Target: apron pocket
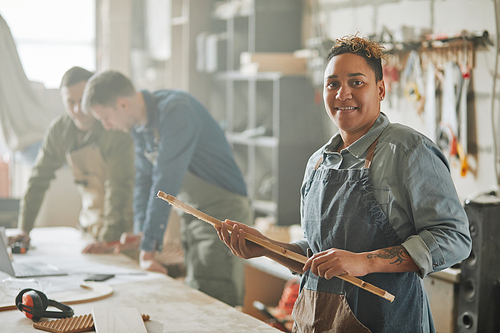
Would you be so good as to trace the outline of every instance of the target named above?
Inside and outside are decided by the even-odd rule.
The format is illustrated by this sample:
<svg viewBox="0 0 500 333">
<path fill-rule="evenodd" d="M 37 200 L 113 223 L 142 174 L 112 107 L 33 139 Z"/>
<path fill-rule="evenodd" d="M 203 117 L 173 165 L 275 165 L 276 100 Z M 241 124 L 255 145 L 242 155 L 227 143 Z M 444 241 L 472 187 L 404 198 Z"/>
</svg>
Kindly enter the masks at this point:
<svg viewBox="0 0 500 333">
<path fill-rule="evenodd" d="M 355 317 L 348 304 L 344 295 L 314 291 L 303 289 L 296 302 L 292 315 L 294 320 L 293 333 L 323 332 L 334 333 L 370 333 L 371 331 L 366 327 Z"/>
</svg>

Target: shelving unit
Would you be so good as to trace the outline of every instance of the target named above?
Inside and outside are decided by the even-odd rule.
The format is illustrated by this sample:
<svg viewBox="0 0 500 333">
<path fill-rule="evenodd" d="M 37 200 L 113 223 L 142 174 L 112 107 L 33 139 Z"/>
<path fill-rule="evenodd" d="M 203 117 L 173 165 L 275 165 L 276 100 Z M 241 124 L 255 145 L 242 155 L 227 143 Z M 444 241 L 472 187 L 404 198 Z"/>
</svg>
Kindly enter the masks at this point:
<svg viewBox="0 0 500 333">
<path fill-rule="evenodd" d="M 235 70 L 239 69 L 239 57 L 242 52 L 294 52 L 302 47 L 301 39 L 302 29 L 302 0 L 253 0 L 247 8 L 245 8 L 234 15 L 224 19 L 226 22 L 227 44 L 227 71 Z"/>
<path fill-rule="evenodd" d="M 287 76 L 280 72 L 258 72 L 254 74 L 244 74 L 238 71 L 241 52 L 256 52 L 291 53 L 301 48 L 302 0 L 256 0 L 244 11 L 223 19 L 225 23 L 226 47 L 226 71 L 217 73 L 214 78 L 210 110 L 225 130 L 228 140 L 232 146 L 236 160 L 243 173 L 256 216 L 270 216 L 275 218 L 278 225 L 300 224 L 300 190 L 306 163 L 310 155 L 322 145 L 324 140 L 321 118 L 323 106 L 314 102 L 314 88 L 305 76 Z"/>
<path fill-rule="evenodd" d="M 206 15 L 213 9 L 213 0 L 171 0 L 171 45 L 172 51 L 171 58 L 167 64 L 167 78 L 166 87 L 170 89 L 178 89 L 190 92 L 192 94 L 206 106 L 209 102 L 209 96 L 210 74 L 196 72 L 197 51 L 196 48 L 196 39 L 199 34 L 212 28 L 210 15 Z"/>
</svg>

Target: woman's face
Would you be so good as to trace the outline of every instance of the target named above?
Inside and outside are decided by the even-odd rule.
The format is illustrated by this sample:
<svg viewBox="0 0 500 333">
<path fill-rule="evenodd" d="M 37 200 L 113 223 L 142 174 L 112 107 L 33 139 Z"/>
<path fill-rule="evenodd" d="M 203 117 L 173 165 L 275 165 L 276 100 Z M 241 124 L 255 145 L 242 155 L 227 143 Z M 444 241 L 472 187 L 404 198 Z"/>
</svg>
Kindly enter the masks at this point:
<svg viewBox="0 0 500 333">
<path fill-rule="evenodd" d="M 367 63 L 363 57 L 350 53 L 345 53 L 333 57 L 327 65 L 324 74 L 324 83 L 323 96 L 326 110 L 329 116 L 341 132 L 342 136 L 347 135 L 351 136 L 350 144 L 366 133 L 374 123 L 378 117 L 380 112 L 380 101 L 385 97 L 385 88 L 383 80 L 376 82 L 375 73 Z"/>
</svg>

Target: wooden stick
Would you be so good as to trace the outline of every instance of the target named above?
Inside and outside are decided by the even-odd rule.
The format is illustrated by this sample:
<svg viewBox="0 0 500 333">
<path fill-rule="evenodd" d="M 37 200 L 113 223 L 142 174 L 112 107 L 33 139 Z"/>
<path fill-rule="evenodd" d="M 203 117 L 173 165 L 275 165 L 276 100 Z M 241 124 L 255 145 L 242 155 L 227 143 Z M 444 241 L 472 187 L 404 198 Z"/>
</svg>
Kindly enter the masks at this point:
<svg viewBox="0 0 500 333">
<path fill-rule="evenodd" d="M 157 197 L 169 202 L 173 206 L 182 210 L 187 213 L 196 217 L 215 226 L 221 227 L 223 222 L 190 206 L 174 197 L 159 190 Z M 288 250 L 269 241 L 248 233 L 245 233 L 244 238 L 273 252 L 303 264 L 308 260 L 308 258 L 295 252 Z M 371 284 L 347 274 L 345 275 L 336 276 L 339 278 L 392 302 L 395 297 L 391 294 Z M 232 232 L 232 226 L 227 225 L 228 230 Z"/>
</svg>

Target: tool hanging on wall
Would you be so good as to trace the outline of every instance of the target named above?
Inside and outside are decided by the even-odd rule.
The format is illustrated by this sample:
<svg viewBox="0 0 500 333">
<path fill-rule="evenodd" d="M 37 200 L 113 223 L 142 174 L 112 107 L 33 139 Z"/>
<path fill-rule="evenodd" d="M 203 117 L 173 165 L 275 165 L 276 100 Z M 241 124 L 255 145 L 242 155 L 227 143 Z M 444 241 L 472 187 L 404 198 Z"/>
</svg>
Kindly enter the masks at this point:
<svg viewBox="0 0 500 333">
<path fill-rule="evenodd" d="M 433 63 L 429 63 L 427 67 L 426 88 L 424 110 L 425 122 L 426 134 L 433 142 L 437 142 L 436 134 L 437 130 L 436 103 L 436 69 Z"/>
<path fill-rule="evenodd" d="M 383 75 L 386 91 L 386 100 L 389 104 L 389 108 L 392 108 L 392 102 L 391 93 L 392 95 L 394 89 L 393 86 L 399 83 L 399 78 L 400 74 L 398 68 L 394 65 L 387 63 L 383 66 Z"/>
<path fill-rule="evenodd" d="M 460 163 L 460 173 L 463 178 L 466 175 L 469 167 L 468 164 L 468 130 L 467 126 L 468 122 L 468 102 L 467 97 L 469 88 L 470 76 L 470 70 L 468 66 L 467 57 L 468 54 L 467 49 L 467 43 L 468 42 L 464 41 L 464 58 L 462 64 L 460 65 L 462 76 L 462 83 L 459 106 L 459 137 L 460 139 L 457 147 Z"/>
<path fill-rule="evenodd" d="M 415 50 L 412 50 L 409 55 L 404 69 L 402 75 L 406 82 L 404 90 L 404 95 L 406 99 L 412 102 L 419 102 L 416 106 L 419 115 L 423 110 L 424 105 L 423 105 L 425 90 L 423 82 L 421 65 L 420 62 L 420 58 L 418 54 Z"/>
<path fill-rule="evenodd" d="M 461 31 L 460 32 L 434 35 L 427 35 L 425 40 L 413 43 L 407 42 L 395 43 L 391 40 L 389 48 L 385 52 L 388 57 L 388 65 L 405 64 L 401 77 L 403 93 L 406 99 L 416 104 L 418 113 L 425 109 L 425 131 L 449 157 L 453 158 L 453 165 L 459 164 L 460 174 L 463 178 L 471 170 L 468 160 L 468 104 L 467 97 L 469 89 L 471 71 L 475 63 L 475 51 L 493 44 L 490 40 L 488 31 L 473 32 Z M 441 118 L 438 113 L 440 108 L 436 103 L 436 91 L 439 91 L 438 82 L 442 82 L 443 89 Z M 427 71 L 425 93 L 424 97 L 421 80 L 416 74 L 420 71 Z M 495 172 L 500 180 L 500 158 L 495 154 Z M 492 121 L 494 137 L 496 138 L 494 110 L 495 99 L 492 97 Z M 497 72 L 498 62 L 498 56 L 495 62 L 495 73 Z M 499 150 L 494 139 L 495 151 Z M 440 117 L 442 121 L 436 126 Z M 416 67 L 417 62 L 422 68 Z M 402 69 L 402 65 L 396 68 Z M 436 76 L 439 80 L 435 81 Z"/>
<path fill-rule="evenodd" d="M 437 137 L 438 141 L 437 144 L 450 157 L 456 157 L 461 155 L 463 161 L 463 147 L 458 144 L 459 140 L 459 111 L 463 82 L 462 74 L 459 66 L 454 61 L 450 61 L 445 64 L 443 91 L 442 115 Z"/>
</svg>

